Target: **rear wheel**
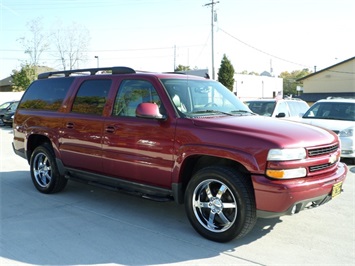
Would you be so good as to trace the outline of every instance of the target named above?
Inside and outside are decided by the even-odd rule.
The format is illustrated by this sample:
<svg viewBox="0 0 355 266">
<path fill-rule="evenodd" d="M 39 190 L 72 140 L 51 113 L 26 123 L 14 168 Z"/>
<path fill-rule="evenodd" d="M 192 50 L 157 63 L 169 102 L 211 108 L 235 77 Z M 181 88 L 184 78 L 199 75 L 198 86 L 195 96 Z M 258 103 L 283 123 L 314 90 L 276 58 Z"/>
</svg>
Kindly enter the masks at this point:
<svg viewBox="0 0 355 266">
<path fill-rule="evenodd" d="M 226 242 L 236 238 L 240 238 L 244 236 L 254 227 L 256 220 L 255 198 L 250 180 L 242 174 L 230 168 L 215 166 L 217 167 L 207 167 L 197 172 L 192 178 L 188 185 L 185 195 L 185 209 L 190 222 L 197 232 L 208 239 L 219 242 Z"/>
<path fill-rule="evenodd" d="M 48 194 L 58 192 L 64 189 L 67 183 L 67 179 L 63 176 L 60 175 L 55 159 L 55 156 L 52 147 L 48 144 L 43 144 L 35 149 L 31 156 L 30 163 L 30 169 L 32 180 L 35 186 L 40 192 Z"/>
</svg>

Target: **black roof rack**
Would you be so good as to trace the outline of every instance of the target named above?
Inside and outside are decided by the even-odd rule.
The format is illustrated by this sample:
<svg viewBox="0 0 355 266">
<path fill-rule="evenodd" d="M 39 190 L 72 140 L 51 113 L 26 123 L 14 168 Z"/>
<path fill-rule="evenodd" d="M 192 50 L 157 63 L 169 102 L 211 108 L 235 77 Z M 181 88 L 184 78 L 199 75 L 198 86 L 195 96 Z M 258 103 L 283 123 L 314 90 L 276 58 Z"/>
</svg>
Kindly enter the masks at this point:
<svg viewBox="0 0 355 266">
<path fill-rule="evenodd" d="M 119 66 L 119 67 L 96 68 L 81 69 L 60 71 L 48 72 L 42 73 L 38 75 L 38 79 L 46 79 L 52 76 L 57 75 L 63 75 L 66 77 L 70 76 L 72 74 L 79 73 L 90 72 L 90 75 L 95 75 L 97 72 L 102 71 L 111 71 L 113 75 L 114 74 L 132 74 L 137 72 L 132 68 Z"/>
</svg>

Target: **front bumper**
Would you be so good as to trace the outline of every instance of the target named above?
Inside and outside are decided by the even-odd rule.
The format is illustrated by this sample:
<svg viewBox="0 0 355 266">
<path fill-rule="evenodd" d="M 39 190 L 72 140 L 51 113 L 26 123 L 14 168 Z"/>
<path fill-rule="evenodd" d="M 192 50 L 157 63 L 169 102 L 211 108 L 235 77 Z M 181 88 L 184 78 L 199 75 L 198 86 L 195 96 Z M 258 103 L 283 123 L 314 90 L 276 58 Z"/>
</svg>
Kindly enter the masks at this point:
<svg viewBox="0 0 355 266">
<path fill-rule="evenodd" d="M 355 154 L 354 137 L 340 137 L 341 143 L 341 157 L 346 158 L 355 158 Z"/>
<path fill-rule="evenodd" d="M 346 179 L 346 177 L 348 170 L 345 164 L 339 162 L 336 172 L 330 175 L 324 175 L 286 180 L 275 180 L 267 178 L 264 176 L 252 175 L 252 179 L 255 193 L 256 204 L 258 217 L 263 218 L 269 218 L 296 213 L 306 208 L 311 208 L 322 205 L 332 199 L 332 193 L 334 185 L 338 184 Z"/>
</svg>

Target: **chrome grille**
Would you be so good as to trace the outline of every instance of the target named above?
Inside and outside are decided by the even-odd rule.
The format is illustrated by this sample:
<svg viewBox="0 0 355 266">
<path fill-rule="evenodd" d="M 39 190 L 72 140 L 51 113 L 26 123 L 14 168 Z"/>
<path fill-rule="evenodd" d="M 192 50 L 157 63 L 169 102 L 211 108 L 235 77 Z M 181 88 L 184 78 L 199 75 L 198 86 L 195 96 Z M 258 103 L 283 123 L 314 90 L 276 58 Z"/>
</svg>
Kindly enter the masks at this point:
<svg viewBox="0 0 355 266">
<path fill-rule="evenodd" d="M 318 156 L 320 155 L 332 153 L 337 151 L 339 146 L 337 144 L 330 146 L 321 148 L 311 149 L 308 150 L 308 156 L 311 157 Z"/>
<path fill-rule="evenodd" d="M 336 162 L 332 164 L 330 164 L 330 163 L 318 165 L 309 167 L 309 171 L 312 172 L 313 172 L 325 169 L 330 167 L 336 163 Z"/>
</svg>

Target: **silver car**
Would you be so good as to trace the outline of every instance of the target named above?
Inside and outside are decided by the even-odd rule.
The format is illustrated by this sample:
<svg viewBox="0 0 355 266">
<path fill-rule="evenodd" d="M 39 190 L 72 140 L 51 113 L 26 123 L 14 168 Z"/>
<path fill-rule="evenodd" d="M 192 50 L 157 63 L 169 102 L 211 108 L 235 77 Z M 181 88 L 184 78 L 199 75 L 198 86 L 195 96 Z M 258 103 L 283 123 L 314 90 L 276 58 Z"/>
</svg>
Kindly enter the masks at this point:
<svg viewBox="0 0 355 266">
<path fill-rule="evenodd" d="M 355 99 L 337 98 L 330 98 L 326 99 L 320 100 L 313 104 L 309 109 L 304 115 L 301 120 L 301 122 L 325 128 L 333 131 L 339 135 L 341 142 L 341 157 L 346 158 L 352 158 L 354 162 L 355 160 Z"/>
</svg>

